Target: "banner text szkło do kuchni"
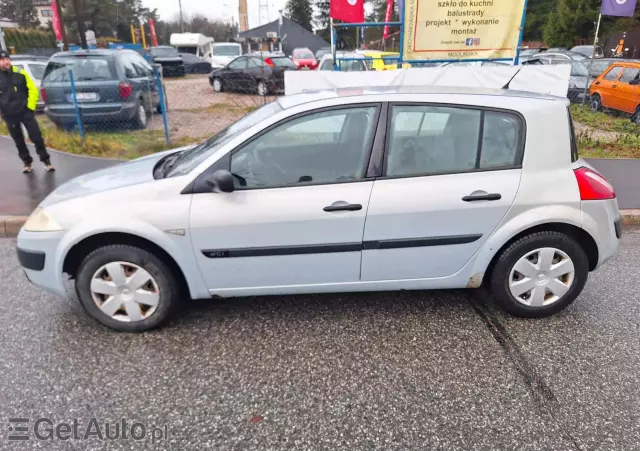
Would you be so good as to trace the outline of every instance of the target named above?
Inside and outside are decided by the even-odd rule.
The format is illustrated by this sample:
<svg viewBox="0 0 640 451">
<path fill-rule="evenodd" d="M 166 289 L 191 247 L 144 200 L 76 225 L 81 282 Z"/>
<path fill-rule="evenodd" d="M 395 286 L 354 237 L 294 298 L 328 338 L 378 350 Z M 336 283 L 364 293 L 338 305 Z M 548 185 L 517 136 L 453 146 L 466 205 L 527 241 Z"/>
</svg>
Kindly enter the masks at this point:
<svg viewBox="0 0 640 451">
<path fill-rule="evenodd" d="M 405 61 L 420 60 L 445 60 L 514 59 L 519 41 L 520 29 L 526 0 L 405 0 L 405 24 L 404 57 Z"/>
</svg>

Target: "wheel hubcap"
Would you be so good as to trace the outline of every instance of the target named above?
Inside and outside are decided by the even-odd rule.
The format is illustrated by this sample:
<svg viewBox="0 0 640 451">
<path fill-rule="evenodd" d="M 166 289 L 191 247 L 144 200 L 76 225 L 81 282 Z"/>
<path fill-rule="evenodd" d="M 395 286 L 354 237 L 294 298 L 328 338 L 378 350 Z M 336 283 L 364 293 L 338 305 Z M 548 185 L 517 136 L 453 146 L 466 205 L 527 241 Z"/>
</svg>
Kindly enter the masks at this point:
<svg viewBox="0 0 640 451">
<path fill-rule="evenodd" d="M 258 88 L 258 92 L 260 95 L 264 95 L 266 91 L 265 85 L 263 83 L 259 83 Z"/>
<path fill-rule="evenodd" d="M 217 79 L 215 79 L 214 82 L 214 88 L 216 91 L 220 91 L 221 87 L 221 84 L 219 80 Z"/>
<path fill-rule="evenodd" d="M 573 262 L 565 252 L 554 248 L 541 248 L 528 253 L 517 261 L 510 274 L 509 283 L 510 292 L 519 303 L 532 307 L 542 307 L 550 305 L 560 300 L 569 290 L 575 278 L 575 270 Z"/>
<path fill-rule="evenodd" d="M 141 105 L 139 108 L 139 117 L 141 124 L 146 124 L 146 113 L 143 106 Z"/>
<path fill-rule="evenodd" d="M 141 321 L 148 318 L 156 311 L 159 304 L 160 296 L 159 288 L 155 280 L 148 271 L 135 264 L 126 262 L 113 262 L 103 266 L 95 272 L 92 278 L 90 290 L 93 299 L 98 308 L 106 315 L 116 320 L 124 322 L 132 322 Z"/>
</svg>

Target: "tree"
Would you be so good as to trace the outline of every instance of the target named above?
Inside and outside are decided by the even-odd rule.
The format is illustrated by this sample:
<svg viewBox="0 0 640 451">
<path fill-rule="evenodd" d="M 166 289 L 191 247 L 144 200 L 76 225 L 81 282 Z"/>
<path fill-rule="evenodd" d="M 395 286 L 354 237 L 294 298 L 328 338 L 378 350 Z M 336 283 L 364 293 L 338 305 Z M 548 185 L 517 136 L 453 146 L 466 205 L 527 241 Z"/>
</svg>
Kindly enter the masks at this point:
<svg viewBox="0 0 640 451">
<path fill-rule="evenodd" d="M 523 39 L 525 41 L 542 41 L 543 39 L 545 26 L 549 20 L 549 16 L 556 6 L 557 0 L 529 0 L 527 8 L 525 27 Z"/>
<path fill-rule="evenodd" d="M 18 23 L 22 27 L 28 28 L 29 27 L 35 27 L 40 25 L 34 5 L 33 0 L 0 0 L 0 17 L 7 18 Z"/>
<path fill-rule="evenodd" d="M 560 46 L 572 47 L 577 40 L 591 37 L 595 29 L 595 22 L 598 16 L 599 0 L 559 0 L 555 11 L 550 13 L 544 31 L 544 38 L 547 45 L 555 47 Z"/>
<path fill-rule="evenodd" d="M 313 31 L 312 20 L 313 11 L 311 6 L 309 0 L 288 0 L 288 1 L 285 7 L 285 16 L 291 20 L 309 31 Z"/>
<path fill-rule="evenodd" d="M 313 17 L 314 23 L 316 27 L 317 33 L 319 35 L 324 39 L 329 42 L 330 40 L 330 0 L 316 0 L 315 5 L 315 13 Z"/>
</svg>

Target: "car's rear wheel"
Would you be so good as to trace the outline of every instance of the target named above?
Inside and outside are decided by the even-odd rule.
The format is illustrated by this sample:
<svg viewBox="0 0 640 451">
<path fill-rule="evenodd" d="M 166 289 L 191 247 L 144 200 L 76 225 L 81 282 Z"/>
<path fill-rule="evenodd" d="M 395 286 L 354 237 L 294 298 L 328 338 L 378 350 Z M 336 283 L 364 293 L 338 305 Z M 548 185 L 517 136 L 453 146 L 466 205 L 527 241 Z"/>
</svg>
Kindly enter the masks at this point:
<svg viewBox="0 0 640 451">
<path fill-rule="evenodd" d="M 142 101 L 140 101 L 137 107 L 133 124 L 136 129 L 146 129 L 148 121 L 147 118 L 147 114 L 144 105 Z"/>
<path fill-rule="evenodd" d="M 256 91 L 259 96 L 266 96 L 268 92 L 266 84 L 264 81 L 259 81 L 256 86 Z"/>
<path fill-rule="evenodd" d="M 215 92 L 222 92 L 223 90 L 223 88 L 221 80 L 218 78 L 214 78 L 213 81 L 213 88 Z"/>
<path fill-rule="evenodd" d="M 640 125 L 640 106 L 638 106 L 635 111 L 633 115 L 632 114 L 631 119 L 636 125 Z"/>
<path fill-rule="evenodd" d="M 590 107 L 592 111 L 601 111 L 602 109 L 602 104 L 601 97 L 597 94 L 595 94 L 591 96 L 590 103 Z"/>
<path fill-rule="evenodd" d="M 179 295 L 178 282 L 169 265 L 148 251 L 129 245 L 110 245 L 98 249 L 89 254 L 80 265 L 76 278 L 76 289 L 79 300 L 86 311 L 96 320 L 106 326 L 118 331 L 129 332 L 141 332 L 155 328 L 167 320 L 177 304 Z"/>
<path fill-rule="evenodd" d="M 588 278 L 589 266 L 586 252 L 577 241 L 564 233 L 545 231 L 525 236 L 512 244 L 500 254 L 493 269 L 491 279 L 491 290 L 498 303 L 510 314 L 523 317 L 544 317 L 557 313 L 572 303 L 581 292 Z"/>
</svg>

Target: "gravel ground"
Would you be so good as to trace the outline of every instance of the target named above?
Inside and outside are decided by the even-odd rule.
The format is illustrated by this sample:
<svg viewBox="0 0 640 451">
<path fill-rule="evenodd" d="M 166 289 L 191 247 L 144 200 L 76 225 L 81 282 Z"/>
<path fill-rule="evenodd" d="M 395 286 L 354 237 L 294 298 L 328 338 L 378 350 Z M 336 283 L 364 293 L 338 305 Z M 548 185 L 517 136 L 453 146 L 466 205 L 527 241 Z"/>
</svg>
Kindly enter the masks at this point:
<svg viewBox="0 0 640 451">
<path fill-rule="evenodd" d="M 75 300 L 59 300 L 26 283 L 16 259 L 13 240 L 0 240 L 0 348 L 0 400 L 4 422 L 17 415 L 28 418 L 50 417 L 55 424 L 77 418 L 83 428 L 93 416 L 101 422 L 138 421 L 148 426 L 166 427 L 169 437 L 152 446 L 151 441 L 42 441 L 8 442 L 8 426 L 0 438 L 0 449 L 95 450 L 155 449 L 162 450 L 352 450 L 375 449 L 484 450 L 640 450 L 640 356 L 638 287 L 640 283 L 640 230 L 626 230 L 620 255 L 592 275 L 581 297 L 569 309 L 549 319 L 525 320 L 505 316 L 477 291 L 377 293 L 342 295 L 262 297 L 191 303 L 171 324 L 161 330 L 139 335 L 118 334 L 101 327 L 86 316 Z"/>
<path fill-rule="evenodd" d="M 585 134 L 589 136 L 595 140 L 599 140 L 605 142 L 613 142 L 619 140 L 622 134 L 618 132 L 605 131 L 597 129 L 581 123 L 575 122 L 574 124 L 575 130 L 577 134 Z"/>
<path fill-rule="evenodd" d="M 168 120 L 170 131 L 172 138 L 181 138 L 185 137 L 200 138 L 213 135 L 247 114 L 248 110 L 258 107 L 276 98 L 270 96 L 265 98 L 254 95 L 235 93 L 215 93 L 209 83 L 208 76 L 190 76 L 183 78 L 165 79 L 169 107 Z M 163 130 L 162 118 L 158 115 L 153 118 L 149 128 L 155 130 Z"/>
</svg>

